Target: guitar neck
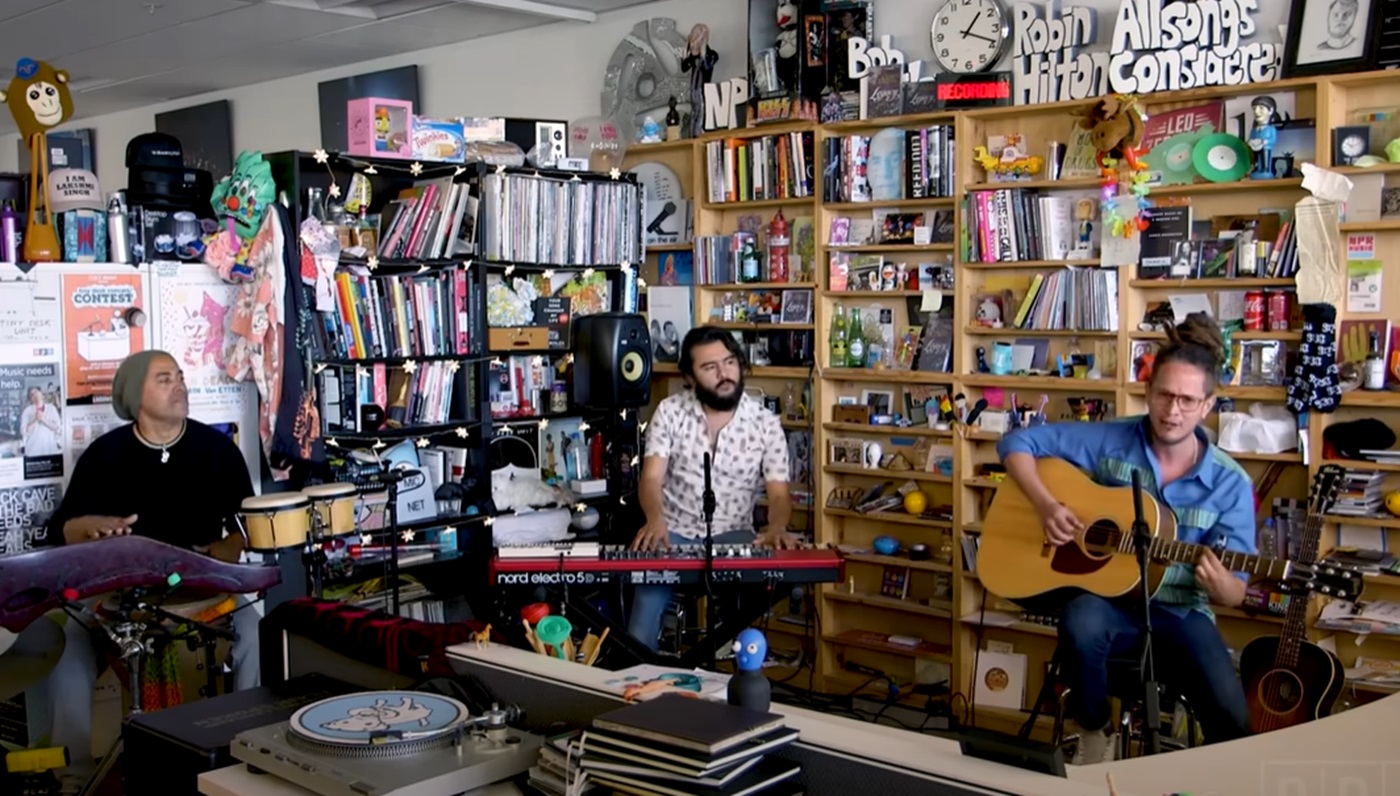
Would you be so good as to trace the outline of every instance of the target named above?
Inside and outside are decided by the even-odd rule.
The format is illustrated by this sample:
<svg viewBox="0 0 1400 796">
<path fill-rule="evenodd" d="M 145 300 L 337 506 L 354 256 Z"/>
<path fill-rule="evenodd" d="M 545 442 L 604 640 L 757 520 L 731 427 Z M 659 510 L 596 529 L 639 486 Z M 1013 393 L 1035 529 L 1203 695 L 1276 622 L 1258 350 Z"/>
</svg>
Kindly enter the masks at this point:
<svg viewBox="0 0 1400 796">
<path fill-rule="evenodd" d="M 1232 572 L 1244 572 L 1251 575 L 1276 580 L 1287 579 L 1291 564 L 1285 560 L 1265 558 L 1258 555 L 1226 550 L 1216 552 L 1217 556 L 1225 567 Z M 1152 541 L 1151 558 L 1181 563 L 1194 563 L 1203 552 L 1214 549 L 1203 545 L 1183 542 L 1159 537 Z"/>
</svg>

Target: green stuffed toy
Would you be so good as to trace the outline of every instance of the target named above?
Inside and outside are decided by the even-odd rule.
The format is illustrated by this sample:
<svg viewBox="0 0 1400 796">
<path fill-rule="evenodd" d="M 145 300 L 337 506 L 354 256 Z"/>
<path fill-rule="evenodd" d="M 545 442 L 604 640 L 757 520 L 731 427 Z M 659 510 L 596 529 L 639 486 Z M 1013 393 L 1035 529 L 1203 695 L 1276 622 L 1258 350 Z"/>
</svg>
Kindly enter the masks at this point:
<svg viewBox="0 0 1400 796">
<path fill-rule="evenodd" d="M 238 155 L 232 172 L 215 186 L 211 200 L 212 207 L 220 229 L 206 240 L 205 262 L 218 270 L 226 281 L 246 281 L 254 276 L 246 265 L 251 245 L 276 197 L 276 187 L 270 166 L 259 151 L 243 151 Z"/>
</svg>

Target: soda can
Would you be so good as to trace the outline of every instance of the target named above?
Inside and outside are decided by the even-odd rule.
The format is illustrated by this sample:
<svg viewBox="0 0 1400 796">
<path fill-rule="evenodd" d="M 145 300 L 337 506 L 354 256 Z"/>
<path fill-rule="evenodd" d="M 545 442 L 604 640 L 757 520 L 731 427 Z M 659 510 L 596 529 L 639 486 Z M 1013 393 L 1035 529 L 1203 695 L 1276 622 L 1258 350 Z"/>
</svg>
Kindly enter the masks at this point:
<svg viewBox="0 0 1400 796">
<path fill-rule="evenodd" d="M 1288 331 L 1291 327 L 1292 305 L 1292 292 L 1279 290 L 1277 291 L 1269 291 L 1267 312 L 1268 320 L 1268 327 L 1270 331 Z"/>
<path fill-rule="evenodd" d="M 1244 307 L 1244 330 L 1249 331 L 1261 331 L 1265 329 L 1267 311 L 1265 290 L 1253 290 L 1245 292 Z"/>
</svg>

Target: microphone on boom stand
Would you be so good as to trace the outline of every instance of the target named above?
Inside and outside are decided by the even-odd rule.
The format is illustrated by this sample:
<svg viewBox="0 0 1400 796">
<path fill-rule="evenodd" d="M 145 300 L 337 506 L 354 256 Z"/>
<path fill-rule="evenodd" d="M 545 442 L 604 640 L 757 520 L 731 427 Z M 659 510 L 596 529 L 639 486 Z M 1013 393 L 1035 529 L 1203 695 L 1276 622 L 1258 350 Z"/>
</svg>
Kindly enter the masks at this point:
<svg viewBox="0 0 1400 796">
<path fill-rule="evenodd" d="M 1135 468 L 1132 472 L 1132 484 L 1135 518 L 1132 525 L 1133 541 L 1137 558 L 1142 594 L 1142 640 L 1140 666 L 1143 694 L 1144 719 L 1143 744 L 1145 754 L 1155 754 L 1160 752 L 1160 711 L 1158 686 L 1155 680 L 1155 670 L 1152 640 L 1149 575 L 1149 559 L 1152 542 L 1152 531 L 1145 518 L 1140 473 Z"/>
<path fill-rule="evenodd" d="M 399 554 L 400 532 L 398 526 L 398 509 L 397 504 L 399 484 L 409 478 L 421 476 L 421 471 L 412 468 L 394 469 L 392 462 L 388 464 L 380 475 L 380 479 L 387 486 L 387 497 L 386 508 L 390 538 L 390 554 L 388 572 L 390 587 L 390 613 L 398 617 L 400 608 L 398 575 L 399 569 Z"/>
<path fill-rule="evenodd" d="M 716 508 L 716 498 L 712 486 L 711 454 L 706 452 L 703 459 L 704 477 L 704 488 L 702 498 L 702 508 L 705 526 L 704 551 L 705 555 L 704 582 L 707 605 L 707 633 L 712 634 L 716 631 L 716 624 L 718 614 L 713 587 L 713 519 Z"/>
</svg>

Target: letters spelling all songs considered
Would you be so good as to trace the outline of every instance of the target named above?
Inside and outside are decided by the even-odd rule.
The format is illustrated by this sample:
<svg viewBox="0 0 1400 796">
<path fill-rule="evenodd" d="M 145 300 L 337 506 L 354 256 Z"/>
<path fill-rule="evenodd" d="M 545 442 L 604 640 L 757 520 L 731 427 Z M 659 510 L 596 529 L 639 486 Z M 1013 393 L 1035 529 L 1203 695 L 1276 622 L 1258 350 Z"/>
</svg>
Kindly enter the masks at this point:
<svg viewBox="0 0 1400 796">
<path fill-rule="evenodd" d="M 1259 0 L 1171 0 L 1120 0 L 1110 46 L 1109 83 L 1113 92 L 1143 94 L 1221 85 L 1237 85 L 1272 81 L 1278 78 L 1283 50 L 1278 43 L 1244 42 L 1258 30 L 1253 16 L 1259 12 Z"/>
</svg>

